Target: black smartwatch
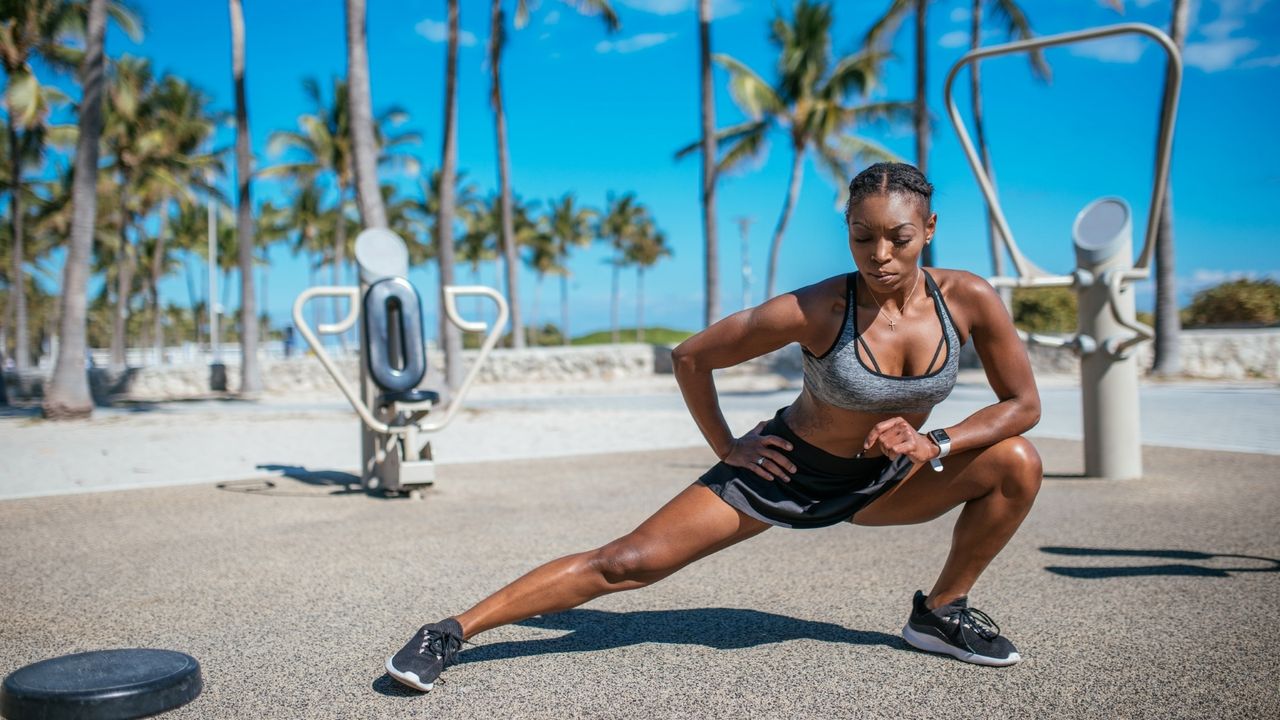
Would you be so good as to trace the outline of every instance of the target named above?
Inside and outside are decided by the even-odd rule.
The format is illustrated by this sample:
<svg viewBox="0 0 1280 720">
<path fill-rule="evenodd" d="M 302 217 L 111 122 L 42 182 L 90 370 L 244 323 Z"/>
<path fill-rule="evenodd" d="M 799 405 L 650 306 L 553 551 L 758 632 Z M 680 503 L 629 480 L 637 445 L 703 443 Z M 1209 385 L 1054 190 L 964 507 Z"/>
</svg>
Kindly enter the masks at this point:
<svg viewBox="0 0 1280 720">
<path fill-rule="evenodd" d="M 938 446 L 940 451 L 938 456 L 930 460 L 931 466 L 935 472 L 939 472 L 944 468 L 940 460 L 949 454 L 951 442 L 949 435 L 942 429 L 936 429 L 928 432 L 927 436 L 932 442 Z"/>
</svg>

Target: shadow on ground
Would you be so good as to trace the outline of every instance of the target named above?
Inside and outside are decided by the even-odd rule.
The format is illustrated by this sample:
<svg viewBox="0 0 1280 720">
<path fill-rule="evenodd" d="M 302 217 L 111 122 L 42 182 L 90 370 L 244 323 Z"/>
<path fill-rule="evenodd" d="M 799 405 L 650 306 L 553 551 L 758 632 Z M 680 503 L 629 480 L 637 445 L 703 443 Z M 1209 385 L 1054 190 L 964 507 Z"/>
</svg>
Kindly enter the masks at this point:
<svg viewBox="0 0 1280 720">
<path fill-rule="evenodd" d="M 1237 573 L 1280 572 L 1280 560 L 1258 556 L 1226 553 L 1209 553 L 1196 551 L 1163 549 L 1133 549 L 1044 546 L 1041 551 L 1049 554 L 1082 557 L 1146 558 L 1205 562 L 1217 559 L 1226 559 L 1230 561 L 1247 561 L 1244 567 L 1216 567 L 1181 563 L 1102 567 L 1046 566 L 1045 570 L 1058 575 L 1080 579 L 1095 579 L 1160 576 L 1202 577 L 1225 578 Z"/>
<path fill-rule="evenodd" d="M 258 478 L 218 483 L 216 488 L 223 491 L 257 495 L 278 496 L 325 496 L 365 494 L 365 490 L 361 485 L 359 477 L 351 473 L 333 470 L 310 470 L 303 466 L 278 464 L 259 464 L 255 469 L 273 472 L 280 472 L 283 476 L 320 490 L 331 490 L 323 493 L 308 490 L 303 492 L 291 491 L 281 487 L 273 480 Z"/>
<path fill-rule="evenodd" d="M 910 649 L 900 637 L 879 632 L 852 630 L 833 623 L 806 620 L 757 610 L 728 608 L 702 608 L 679 610 L 639 611 L 622 613 L 580 608 L 521 621 L 516 625 L 556 631 L 569 631 L 565 635 L 543 639 L 514 641 L 472 646 L 460 655 L 460 663 L 484 662 L 555 653 L 591 652 L 647 643 L 698 645 L 721 650 L 731 650 L 802 639 L 862 645 L 881 645 L 897 649 Z M 371 684 L 375 691 L 388 696 L 416 696 L 422 694 L 401 685 L 385 674 Z"/>
</svg>

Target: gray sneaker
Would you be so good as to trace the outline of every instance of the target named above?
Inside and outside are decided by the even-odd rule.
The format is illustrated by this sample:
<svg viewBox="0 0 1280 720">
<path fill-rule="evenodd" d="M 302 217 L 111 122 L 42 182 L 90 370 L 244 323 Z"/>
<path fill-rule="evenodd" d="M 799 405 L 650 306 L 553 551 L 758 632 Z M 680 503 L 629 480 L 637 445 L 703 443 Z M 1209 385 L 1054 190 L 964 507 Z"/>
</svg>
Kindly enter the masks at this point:
<svg viewBox="0 0 1280 720">
<path fill-rule="evenodd" d="M 436 623 L 425 625 L 394 655 L 386 660 L 385 667 L 387 673 L 402 684 L 424 692 L 432 689 L 436 680 L 445 668 L 455 663 L 463 643 L 463 632 L 459 623 L 452 617 Z"/>
<path fill-rule="evenodd" d="M 911 646 L 924 651 L 947 654 L 966 662 L 990 666 L 1009 666 L 1022 660 L 1013 644 L 1000 634 L 999 627 L 990 617 L 981 611 L 967 606 L 967 597 L 962 597 L 930 611 L 925 604 L 926 596 L 918 590 L 913 599 L 913 610 L 903 630 L 903 637 Z"/>
</svg>

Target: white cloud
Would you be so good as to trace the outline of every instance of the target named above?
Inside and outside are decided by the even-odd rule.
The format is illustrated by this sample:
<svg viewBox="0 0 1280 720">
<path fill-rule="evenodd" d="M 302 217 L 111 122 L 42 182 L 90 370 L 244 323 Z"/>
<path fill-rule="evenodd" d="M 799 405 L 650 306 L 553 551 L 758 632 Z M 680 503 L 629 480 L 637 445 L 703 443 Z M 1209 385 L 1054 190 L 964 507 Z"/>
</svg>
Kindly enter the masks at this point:
<svg viewBox="0 0 1280 720">
<path fill-rule="evenodd" d="M 1091 58 L 1108 63 L 1135 63 L 1140 59 L 1147 45 L 1147 41 L 1131 35 L 1123 35 L 1094 40 L 1072 45 L 1070 50 L 1073 55 Z"/>
<path fill-rule="evenodd" d="M 543 23 L 546 25 L 554 25 L 558 23 L 561 18 L 561 14 L 559 10 L 555 9 L 546 14 L 543 18 Z"/>
<path fill-rule="evenodd" d="M 1275 55 L 1271 56 L 1254 58 L 1244 62 L 1240 67 L 1245 68 L 1274 67 L 1280 67 L 1280 55 Z"/>
<path fill-rule="evenodd" d="M 1248 38 L 1236 38 L 1216 41 L 1189 43 L 1184 49 L 1182 55 L 1184 63 L 1210 73 L 1225 70 L 1235 66 L 1237 61 L 1257 48 L 1258 41 Z"/>
<path fill-rule="evenodd" d="M 955 7 L 951 12 L 949 16 L 950 20 L 954 23 L 964 22 L 969 20 L 971 16 L 970 10 L 966 7 Z"/>
<path fill-rule="evenodd" d="M 615 52 L 624 54 L 634 52 L 662 44 L 675 37 L 677 33 L 645 33 L 615 41 L 603 40 L 597 43 L 595 47 L 596 52 L 601 53 Z"/>
<path fill-rule="evenodd" d="M 448 38 L 448 28 L 447 23 L 428 19 L 424 19 L 415 25 L 415 32 L 432 42 L 439 43 L 446 42 Z M 478 41 L 473 33 L 460 29 L 458 41 L 460 46 L 468 47 L 475 46 Z"/>
<path fill-rule="evenodd" d="M 1236 31 L 1244 26 L 1244 20 L 1235 18 L 1221 17 L 1213 22 L 1205 24 L 1197 28 L 1200 33 L 1206 37 L 1217 40 L 1221 40 L 1226 39 Z"/>
<path fill-rule="evenodd" d="M 1196 269 L 1190 277 L 1182 276 L 1178 278 L 1179 286 L 1192 293 L 1224 283 L 1243 279 L 1254 280 L 1277 279 L 1280 273 L 1274 271 L 1238 270 L 1204 269 Z"/>
<path fill-rule="evenodd" d="M 946 33 L 939 38 L 938 43 L 941 47 L 948 48 L 956 48 L 964 46 L 968 44 L 970 40 L 970 36 L 968 32 L 957 30 Z"/>
<path fill-rule="evenodd" d="M 688 11 L 696 11 L 696 0 L 618 0 L 623 5 L 643 12 L 660 15 L 671 15 Z M 724 18 L 737 14 L 743 10 L 741 0 L 712 0 L 712 18 Z"/>
</svg>

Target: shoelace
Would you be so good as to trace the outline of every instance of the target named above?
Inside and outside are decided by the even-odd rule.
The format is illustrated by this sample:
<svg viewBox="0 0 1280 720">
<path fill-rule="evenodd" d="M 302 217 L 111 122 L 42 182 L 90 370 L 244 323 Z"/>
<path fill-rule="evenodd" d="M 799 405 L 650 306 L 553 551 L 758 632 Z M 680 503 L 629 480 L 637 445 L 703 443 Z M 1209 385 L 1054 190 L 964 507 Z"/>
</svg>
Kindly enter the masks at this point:
<svg viewBox="0 0 1280 720">
<path fill-rule="evenodd" d="M 464 642 L 462 638 L 449 633 L 443 633 L 433 630 L 423 630 L 423 639 L 419 648 L 419 655 L 428 652 L 443 660 L 443 668 L 454 664 Z"/>
<path fill-rule="evenodd" d="M 970 627 L 983 639 L 989 641 L 999 636 L 1000 632 L 998 624 L 985 613 L 978 609 L 966 607 L 961 607 L 946 615 L 948 621 L 957 622 L 957 631 L 966 626 Z"/>
</svg>

